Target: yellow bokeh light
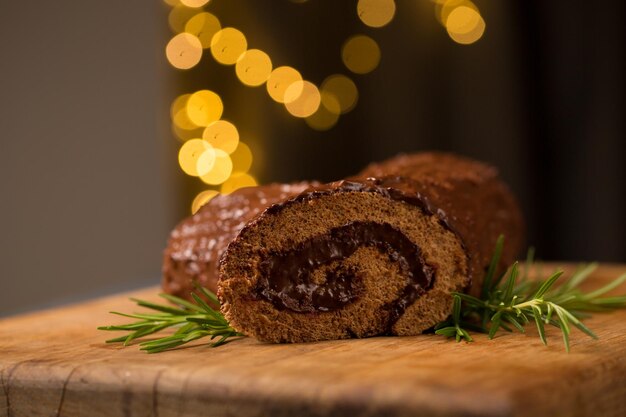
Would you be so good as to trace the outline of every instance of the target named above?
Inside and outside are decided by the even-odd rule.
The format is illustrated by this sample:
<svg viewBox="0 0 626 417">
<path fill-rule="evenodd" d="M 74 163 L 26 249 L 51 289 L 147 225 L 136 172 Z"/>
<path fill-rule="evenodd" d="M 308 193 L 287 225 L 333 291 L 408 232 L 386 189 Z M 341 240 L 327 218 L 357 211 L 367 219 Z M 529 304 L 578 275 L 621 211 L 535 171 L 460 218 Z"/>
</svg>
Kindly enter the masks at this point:
<svg viewBox="0 0 626 417">
<path fill-rule="evenodd" d="M 206 127 L 211 123 L 220 119 L 223 111 L 223 105 L 219 96 L 215 93 L 209 90 L 201 90 L 192 94 L 188 99 L 186 108 L 188 117 L 191 122 L 198 126 Z"/>
<path fill-rule="evenodd" d="M 172 7 L 180 4 L 180 0 L 163 0 L 166 5 L 172 6 Z"/>
<path fill-rule="evenodd" d="M 239 174 L 234 174 L 227 180 L 222 184 L 221 189 L 221 193 L 226 194 L 232 193 L 234 191 L 241 188 L 256 186 L 258 184 L 255 178 L 248 174 L 238 173 Z"/>
<path fill-rule="evenodd" d="M 252 164 L 253 160 L 252 152 L 248 146 L 240 141 L 235 151 L 230 155 L 233 165 L 233 173 L 246 173 L 250 168 Z"/>
<path fill-rule="evenodd" d="M 185 26 L 188 20 L 198 13 L 198 10 L 194 8 L 190 8 L 181 4 L 173 7 L 168 16 L 168 22 L 170 27 L 174 33 L 180 33 L 185 30 Z"/>
<path fill-rule="evenodd" d="M 217 156 L 216 151 L 213 147 L 208 147 L 201 155 L 197 158 L 196 167 L 197 176 L 201 176 L 205 175 L 210 172 L 213 168 L 216 161 Z"/>
<path fill-rule="evenodd" d="M 357 14 L 363 23 L 368 26 L 378 28 L 387 25 L 392 19 L 395 13 L 396 7 L 394 0 L 359 0 L 357 6 Z"/>
<path fill-rule="evenodd" d="M 364 35 L 357 35 L 352 37 L 343 45 L 342 52 L 342 59 L 347 68 L 353 72 L 359 74 L 363 74 L 371 72 L 378 66 L 381 55 L 379 45 L 371 38 Z"/>
<path fill-rule="evenodd" d="M 281 66 L 272 71 L 267 81 L 266 86 L 268 93 L 273 100 L 280 103 L 285 103 L 285 93 L 288 87 L 294 83 L 302 80 L 301 74 L 294 68 L 287 66 Z"/>
<path fill-rule="evenodd" d="M 331 128 L 337 123 L 341 109 L 338 99 L 333 94 L 321 92 L 321 102 L 322 104 L 315 113 L 305 119 L 307 125 L 313 129 L 321 131 L 329 130 Z"/>
<path fill-rule="evenodd" d="M 446 29 L 450 37 L 456 42 L 460 44 L 470 44 L 475 42 L 481 38 L 485 29 L 485 23 L 478 11 L 470 7 L 464 6 L 459 6 L 450 12 L 446 21 Z"/>
<path fill-rule="evenodd" d="M 198 164 L 198 160 L 205 151 L 211 148 L 209 143 L 201 139 L 190 139 L 182 145 L 179 151 L 178 158 L 179 164 L 182 170 L 187 174 L 191 176 L 198 176 L 197 166 Z"/>
<path fill-rule="evenodd" d="M 170 114 L 174 127 L 178 129 L 183 129 L 187 131 L 194 130 L 198 128 L 188 117 L 186 108 L 188 100 L 191 94 L 182 94 L 175 99 L 172 103 L 170 110 Z M 191 137 L 184 136 L 188 139 Z M 182 137 L 178 133 L 177 136 Z"/>
<path fill-rule="evenodd" d="M 324 104 L 330 110 L 333 103 L 327 104 L 324 101 L 325 97 L 332 97 L 337 100 L 341 113 L 345 113 L 348 112 L 354 108 L 358 99 L 358 91 L 354 82 L 349 78 L 340 74 L 328 76 L 321 85 L 322 104 Z"/>
<path fill-rule="evenodd" d="M 196 195 L 193 201 L 191 207 L 191 211 L 193 215 L 204 205 L 213 198 L 220 194 L 215 190 L 205 190 Z"/>
<path fill-rule="evenodd" d="M 208 0 L 180 0 L 181 3 L 186 6 L 193 8 L 197 8 L 201 7 L 205 5 L 210 1 Z"/>
<path fill-rule="evenodd" d="M 236 63 L 238 59 L 247 49 L 247 41 L 243 33 L 236 29 L 231 27 L 227 27 L 217 32 L 213 37 L 211 41 L 211 52 L 216 61 L 225 65 L 231 65 Z"/>
<path fill-rule="evenodd" d="M 436 0 L 435 11 L 436 16 L 439 22 L 444 26 L 445 26 L 450 13 L 456 8 L 462 6 L 468 7 L 478 11 L 477 7 L 474 3 L 469 0 Z"/>
<path fill-rule="evenodd" d="M 234 152 L 239 143 L 239 134 L 236 127 L 231 123 L 225 120 L 218 120 L 208 125 L 205 129 L 202 136 L 204 140 L 205 140 L 215 148 L 220 149 L 230 154 Z"/>
<path fill-rule="evenodd" d="M 236 63 L 236 75 L 243 84 L 250 86 L 258 86 L 266 82 L 272 71 L 272 63 L 270 57 L 263 51 L 256 49 L 251 49 L 243 53 L 238 59 Z"/>
<path fill-rule="evenodd" d="M 285 93 L 285 106 L 291 115 L 296 116 L 296 117 L 305 118 L 315 113 L 319 108 L 321 100 L 321 96 L 317 87 L 312 83 L 308 81 L 297 81 L 288 87 Z"/>
<path fill-rule="evenodd" d="M 203 12 L 197 14 L 187 21 L 185 25 L 185 32 L 189 33 L 197 37 L 201 43 L 202 47 L 205 49 L 210 48 L 213 36 L 221 29 L 221 25 L 217 17 L 207 12 Z"/>
<path fill-rule="evenodd" d="M 204 182 L 211 185 L 217 185 L 222 183 L 230 177 L 233 167 L 232 161 L 229 155 L 221 149 L 215 149 L 215 159 L 214 163 L 209 171 L 199 178 Z"/>
<path fill-rule="evenodd" d="M 166 57 L 172 66 L 178 69 L 189 69 L 198 64 L 202 56 L 202 46 L 199 39 L 195 36 L 188 33 L 181 33 L 174 36 L 168 43 L 166 47 Z"/>
<path fill-rule="evenodd" d="M 194 124 L 195 129 L 187 129 L 181 128 L 172 123 L 171 127 L 175 137 L 182 142 L 195 138 L 198 138 L 202 136 L 202 132 L 201 128 L 197 128 Z"/>
</svg>

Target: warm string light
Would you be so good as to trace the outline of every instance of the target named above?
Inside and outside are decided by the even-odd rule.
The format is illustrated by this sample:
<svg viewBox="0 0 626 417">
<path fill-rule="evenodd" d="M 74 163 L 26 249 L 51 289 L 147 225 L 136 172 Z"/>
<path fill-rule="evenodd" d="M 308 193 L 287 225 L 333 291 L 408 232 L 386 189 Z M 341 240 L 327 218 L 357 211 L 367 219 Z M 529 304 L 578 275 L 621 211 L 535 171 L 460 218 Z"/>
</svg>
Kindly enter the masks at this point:
<svg viewBox="0 0 626 417">
<path fill-rule="evenodd" d="M 223 28 L 218 18 L 202 9 L 210 0 L 163 0 L 173 7 L 168 18 L 169 25 L 176 34 L 166 46 L 166 58 L 175 69 L 187 70 L 197 65 L 207 49 L 217 62 L 224 65 L 234 65 L 237 77 L 245 86 L 256 87 L 265 84 L 268 95 L 275 101 L 282 104 L 291 116 L 304 119 L 307 125 L 316 130 L 328 130 L 336 124 L 340 116 L 352 110 L 358 101 L 358 90 L 355 83 L 346 75 L 336 74 L 327 77 L 319 87 L 312 82 L 304 79 L 299 71 L 289 66 L 274 67 L 270 55 L 258 49 L 248 49 L 248 40 L 240 30 L 230 27 Z M 179 151 L 179 165 L 186 174 L 197 177 L 206 184 L 220 187 L 221 193 L 228 193 L 242 187 L 256 185 L 256 180 L 248 172 L 253 160 L 250 148 L 239 140 L 239 134 L 234 124 L 222 119 L 223 104 L 218 94 L 208 89 L 178 96 L 171 105 L 172 128 L 176 136 L 184 142 Z M 364 35 L 355 35 L 346 41 L 341 50 L 341 58 L 348 69 L 355 74 L 365 74 L 374 70 L 380 62 L 380 48 L 373 39 Z M 383 27 L 392 20 L 396 9 L 394 0 L 359 0 L 357 4 L 357 14 L 364 24 L 373 28 Z M 218 194 L 217 190 L 206 190 L 197 195 L 192 204 L 192 212 Z"/>
<path fill-rule="evenodd" d="M 486 26 L 484 19 L 483 19 L 477 6 L 472 2 L 468 0 L 435 0 L 435 13 L 438 20 L 445 28 L 451 39 L 459 44 L 468 45 L 476 42 L 483 36 Z"/>
</svg>

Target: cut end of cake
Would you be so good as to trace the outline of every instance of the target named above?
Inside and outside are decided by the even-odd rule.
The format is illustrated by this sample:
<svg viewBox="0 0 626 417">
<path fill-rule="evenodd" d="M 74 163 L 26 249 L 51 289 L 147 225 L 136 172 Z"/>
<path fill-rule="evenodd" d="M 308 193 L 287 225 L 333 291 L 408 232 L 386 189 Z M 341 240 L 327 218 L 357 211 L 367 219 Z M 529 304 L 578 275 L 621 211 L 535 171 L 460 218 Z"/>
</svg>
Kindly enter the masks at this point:
<svg viewBox="0 0 626 417">
<path fill-rule="evenodd" d="M 461 240 L 436 213 L 429 212 L 426 204 L 416 204 L 414 196 L 390 198 L 388 189 L 376 186 L 372 181 L 338 183 L 310 190 L 281 204 L 271 207 L 243 229 L 222 257 L 219 295 L 223 312 L 233 327 L 262 341 L 275 342 L 301 342 L 382 335 L 416 335 L 448 317 L 451 307 L 450 292 L 463 290 L 469 283 L 468 265 L 469 261 Z"/>
</svg>

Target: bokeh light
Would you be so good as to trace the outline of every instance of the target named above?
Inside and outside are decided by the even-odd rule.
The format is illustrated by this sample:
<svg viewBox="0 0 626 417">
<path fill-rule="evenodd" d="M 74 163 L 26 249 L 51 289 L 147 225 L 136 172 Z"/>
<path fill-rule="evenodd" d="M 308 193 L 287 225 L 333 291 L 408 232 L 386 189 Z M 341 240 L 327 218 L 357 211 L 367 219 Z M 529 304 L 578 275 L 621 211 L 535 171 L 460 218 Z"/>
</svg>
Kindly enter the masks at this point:
<svg viewBox="0 0 626 417">
<path fill-rule="evenodd" d="M 187 33 L 181 33 L 174 36 L 168 43 L 166 47 L 166 57 L 172 66 L 178 69 L 189 69 L 198 64 L 202 56 L 202 45 L 199 39 L 194 35 Z"/>
<path fill-rule="evenodd" d="M 339 102 L 333 94 L 326 92 L 321 92 L 321 104 L 315 113 L 305 119 L 307 125 L 313 129 L 321 131 L 329 130 L 331 128 L 337 123 L 341 109 Z"/>
<path fill-rule="evenodd" d="M 187 21 L 184 28 L 185 32 L 189 33 L 197 37 L 204 49 L 210 48 L 213 36 L 221 29 L 221 25 L 217 17 L 207 12 L 203 12 L 197 14 Z"/>
<path fill-rule="evenodd" d="M 255 178 L 248 174 L 242 173 L 233 173 L 228 180 L 223 183 L 221 187 L 221 193 L 225 194 L 229 194 L 238 189 L 246 187 L 250 187 L 258 185 L 258 184 Z"/>
<path fill-rule="evenodd" d="M 192 122 L 187 115 L 187 110 L 186 108 L 188 100 L 191 94 L 184 94 L 177 97 L 172 103 L 170 110 L 170 115 L 174 126 L 180 129 L 189 130 L 193 130 L 199 127 Z"/>
<path fill-rule="evenodd" d="M 191 176 L 198 176 L 197 166 L 198 164 L 198 160 L 205 151 L 211 148 L 209 143 L 201 139 L 195 139 L 187 140 L 181 147 L 179 151 L 178 158 L 179 164 L 182 170 L 187 174 Z"/>
<path fill-rule="evenodd" d="M 174 33 L 179 33 L 184 32 L 186 23 L 188 22 L 188 20 L 198 13 L 198 10 L 194 8 L 190 8 L 181 4 L 173 7 L 168 16 L 168 22 L 171 29 Z"/>
<path fill-rule="evenodd" d="M 242 32 L 232 27 L 228 27 L 220 30 L 213 37 L 211 43 L 211 52 L 216 61 L 225 65 L 231 65 L 236 63 L 238 59 L 247 49 L 247 41 Z"/>
<path fill-rule="evenodd" d="M 300 73 L 294 68 L 287 66 L 282 66 L 273 70 L 268 79 L 266 85 L 267 91 L 271 98 L 277 102 L 281 103 L 285 103 L 285 92 L 290 85 L 302 80 Z"/>
<path fill-rule="evenodd" d="M 213 198 L 220 194 L 215 190 L 206 190 L 197 194 L 193 201 L 191 205 L 191 211 L 193 215 L 204 205 Z"/>
<path fill-rule="evenodd" d="M 346 113 L 354 108 L 358 100 L 358 91 L 354 82 L 349 78 L 344 75 L 339 74 L 335 74 L 326 78 L 321 85 L 321 95 L 322 103 L 327 107 L 325 108 L 330 109 L 333 103 L 327 104 L 324 102 L 325 98 L 332 97 L 337 101 L 339 105 L 340 113 Z"/>
<path fill-rule="evenodd" d="M 251 49 L 244 52 L 238 59 L 236 63 L 236 75 L 243 84 L 250 86 L 258 86 L 266 82 L 272 71 L 272 63 L 270 57 L 263 51 L 256 49 Z"/>
<path fill-rule="evenodd" d="M 219 96 L 215 93 L 209 90 L 201 90 L 192 94 L 188 99 L 186 107 L 189 120 L 196 125 L 204 127 L 215 121 L 219 120 L 223 111 L 223 105 Z"/>
<path fill-rule="evenodd" d="M 482 38 L 486 26 L 484 21 L 478 11 L 468 6 L 460 6 L 453 9 L 449 14 L 446 21 L 446 29 L 451 39 L 460 44 L 471 44 Z"/>
<path fill-rule="evenodd" d="M 456 8 L 462 6 L 466 6 L 478 11 L 477 6 L 470 0 L 435 0 L 435 13 L 436 17 L 442 26 L 443 25 L 445 28 L 449 14 Z"/>
<path fill-rule="evenodd" d="M 285 106 L 289 112 L 291 114 L 296 117 L 305 118 L 315 113 L 319 108 L 321 100 L 321 96 L 317 87 L 312 83 L 308 81 L 296 81 L 289 86 L 286 91 L 284 96 L 285 102 Z"/>
<path fill-rule="evenodd" d="M 395 13 L 396 7 L 394 0 L 359 0 L 357 6 L 357 14 L 363 23 L 368 26 L 378 28 L 387 25 L 392 20 Z"/>
<path fill-rule="evenodd" d="M 217 185 L 222 183 L 230 177 L 233 167 L 232 161 L 229 154 L 220 149 L 215 149 L 215 160 L 210 170 L 206 173 L 200 176 L 200 179 L 204 182 L 210 185 Z"/>
<path fill-rule="evenodd" d="M 237 128 L 231 123 L 225 120 L 218 120 L 208 125 L 205 129 L 202 135 L 203 139 L 207 141 L 213 147 L 224 151 L 229 154 L 233 153 L 239 144 L 239 134 Z"/>
<path fill-rule="evenodd" d="M 180 0 L 181 3 L 186 6 L 193 8 L 198 8 L 203 6 L 207 4 L 210 0 Z"/>
<path fill-rule="evenodd" d="M 210 146 L 203 151 L 197 159 L 196 166 L 196 170 L 197 176 L 201 176 L 205 175 L 211 171 L 214 166 L 217 156 L 216 151 L 217 150 Z"/>
<path fill-rule="evenodd" d="M 358 74 L 365 74 L 371 72 L 378 66 L 380 59 L 380 49 L 377 43 L 370 37 L 363 35 L 356 35 L 347 40 L 342 49 L 342 59 L 347 68 L 351 71 Z"/>
<path fill-rule="evenodd" d="M 240 173 L 244 173 L 248 172 L 251 167 L 253 160 L 252 153 L 248 145 L 240 141 L 236 149 L 230 156 L 232 161 L 233 167 L 233 174 Z"/>
</svg>

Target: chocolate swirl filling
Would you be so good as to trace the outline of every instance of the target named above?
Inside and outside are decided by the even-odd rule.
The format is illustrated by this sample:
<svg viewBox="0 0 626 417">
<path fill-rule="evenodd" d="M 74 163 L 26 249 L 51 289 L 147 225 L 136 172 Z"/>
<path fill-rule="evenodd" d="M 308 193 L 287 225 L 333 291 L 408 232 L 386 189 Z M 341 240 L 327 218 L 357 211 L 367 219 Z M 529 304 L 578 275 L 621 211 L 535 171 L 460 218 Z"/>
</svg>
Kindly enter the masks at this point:
<svg viewBox="0 0 626 417">
<path fill-rule="evenodd" d="M 383 307 L 390 315 L 390 326 L 394 324 L 409 306 L 420 296 L 432 287 L 434 279 L 434 269 L 423 261 L 420 249 L 399 230 L 386 223 L 382 224 L 372 222 L 360 221 L 333 228 L 326 233 L 304 241 L 291 250 L 271 253 L 261 262 L 261 275 L 258 280 L 256 290 L 257 296 L 270 302 L 278 309 L 285 309 L 300 313 L 327 312 L 337 310 L 356 300 L 364 292 L 363 283 L 355 268 L 347 268 L 336 262 L 350 257 L 359 247 L 370 246 L 389 256 L 390 261 L 398 263 L 407 283 L 398 298 Z M 314 277 L 314 272 L 321 267 L 326 267 L 324 280 Z"/>
</svg>

